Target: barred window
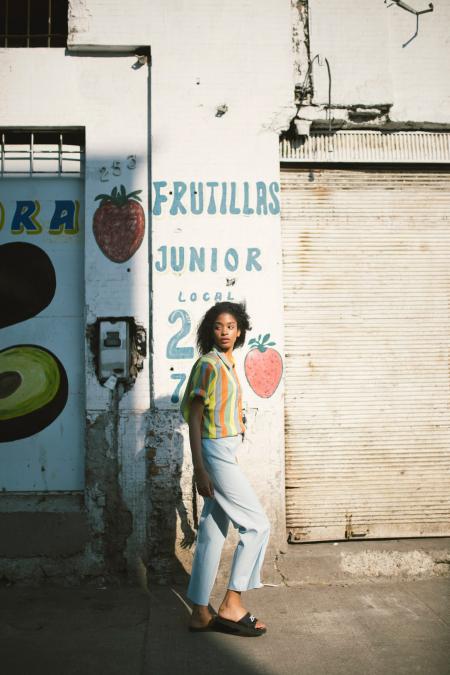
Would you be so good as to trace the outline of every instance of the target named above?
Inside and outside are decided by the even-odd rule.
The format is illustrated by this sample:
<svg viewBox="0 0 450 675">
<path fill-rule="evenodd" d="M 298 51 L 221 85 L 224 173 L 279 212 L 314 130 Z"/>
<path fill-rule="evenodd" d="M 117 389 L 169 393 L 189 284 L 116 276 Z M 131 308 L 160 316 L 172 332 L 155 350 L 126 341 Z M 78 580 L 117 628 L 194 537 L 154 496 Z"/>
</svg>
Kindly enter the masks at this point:
<svg viewBox="0 0 450 675">
<path fill-rule="evenodd" d="M 84 129 L 67 129 L 51 130 L 39 129 L 29 130 L 5 128 L 0 128 L 0 176 L 5 178 L 9 177 L 64 176 L 78 177 L 83 175 L 85 138 Z"/>
<path fill-rule="evenodd" d="M 41 47 L 65 47 L 67 43 L 68 25 L 68 0 L 0 0 L 0 47 L 12 48 Z"/>
</svg>

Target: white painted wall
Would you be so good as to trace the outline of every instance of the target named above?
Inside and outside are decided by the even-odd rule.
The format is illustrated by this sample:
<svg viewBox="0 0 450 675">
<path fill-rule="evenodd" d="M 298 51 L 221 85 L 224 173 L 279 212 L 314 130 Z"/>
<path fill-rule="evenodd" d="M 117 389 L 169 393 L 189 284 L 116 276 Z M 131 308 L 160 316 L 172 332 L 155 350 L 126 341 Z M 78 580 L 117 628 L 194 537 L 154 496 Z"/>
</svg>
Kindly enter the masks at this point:
<svg viewBox="0 0 450 675">
<path fill-rule="evenodd" d="M 416 23 L 415 16 L 393 4 L 389 7 L 381 0 L 310 0 L 310 35 L 311 57 L 318 53 L 329 60 L 332 77 L 332 103 L 341 105 L 362 104 L 370 105 L 392 103 L 391 117 L 393 121 L 424 121 L 445 123 L 450 121 L 450 85 L 448 74 L 450 63 L 450 47 L 448 37 L 448 28 L 450 24 L 450 4 L 444 0 L 434 2 L 434 12 L 420 16 L 418 36 L 403 49 L 402 45 L 415 33 Z M 322 104 L 328 102 L 328 79 L 325 66 L 321 67 L 316 61 L 314 68 L 315 103 Z M 406 3 L 418 10 L 426 9 L 429 3 L 423 0 Z"/>
<path fill-rule="evenodd" d="M 147 238 L 130 261 L 119 265 L 104 257 L 92 234 L 92 219 L 98 204 L 94 197 L 125 181 L 127 189 L 140 189 L 144 204 L 148 205 L 148 166 L 153 181 L 237 182 L 240 202 L 246 181 L 252 190 L 257 180 L 269 184 L 279 181 L 278 134 L 295 114 L 290 0 L 231 0 L 223 4 L 206 0 L 128 0 L 71 0 L 68 53 L 60 49 L 0 49 L 0 75 L 4 94 L 0 99 L 0 125 L 29 127 L 85 126 L 86 135 L 85 225 L 86 323 L 105 315 L 131 315 L 148 329 L 153 348 L 135 385 L 120 401 L 119 451 L 122 489 L 134 519 L 134 533 L 129 542 L 128 556 L 141 556 L 149 533 L 146 516 L 150 485 L 158 487 L 164 516 L 164 488 L 182 497 L 192 519 L 191 465 L 185 429 L 170 398 L 171 373 L 187 373 L 194 359 L 168 360 L 167 345 L 180 323 L 171 324 L 167 318 L 174 309 L 188 309 L 192 328 L 180 346 L 193 346 L 195 325 L 209 303 L 203 300 L 180 302 L 179 294 L 232 291 L 233 299 L 246 299 L 255 331 L 248 337 L 269 332 L 283 354 L 280 233 L 279 214 L 231 214 L 171 215 L 166 207 L 146 223 L 155 257 L 160 246 L 216 247 L 221 254 L 231 246 L 242 255 L 250 247 L 260 249 L 261 270 L 213 271 L 172 273 L 152 269 L 152 289 L 149 285 Z M 310 0 L 311 54 L 319 53 L 329 59 L 333 78 L 333 104 L 394 103 L 391 118 L 403 120 L 449 121 L 448 45 L 447 30 L 450 6 L 436 1 L 434 13 L 422 17 L 419 35 L 405 50 L 401 45 L 414 31 L 414 17 L 395 7 L 387 8 L 381 0 Z M 282 385 L 269 400 L 255 396 L 241 373 L 247 348 L 239 354 L 239 365 L 249 411 L 249 433 L 241 460 L 262 499 L 273 524 L 273 546 L 284 541 L 283 410 Z M 86 378 L 88 423 L 111 411 L 111 394 L 98 383 L 88 357 Z M 152 54 L 150 99 L 147 66 L 134 70 L 135 57 L 112 52 L 150 44 Z M 316 103 L 326 103 L 328 82 L 325 69 L 315 64 Z M 98 519 L 104 500 L 99 487 L 86 501 Z M 182 529 L 177 515 L 177 549 L 187 567 L 190 557 L 181 551 Z M 155 411 L 150 411 L 150 366 L 154 374 Z M 147 481 L 146 469 L 151 452 L 155 482 Z M 113 161 L 121 161 L 121 176 L 110 176 Z M 126 157 L 136 155 L 136 169 L 126 169 Z M 102 181 L 101 167 L 110 168 L 109 181 Z M 148 121 L 151 125 L 151 162 L 148 153 Z M 227 105 L 225 115 L 216 117 L 217 106 Z M 150 292 L 152 300 L 152 322 L 148 322 Z"/>
<path fill-rule="evenodd" d="M 85 233 L 86 319 L 90 324 L 99 316 L 129 314 L 148 327 L 148 277 L 147 270 L 148 246 L 146 238 L 135 255 L 128 263 L 119 264 L 109 261 L 98 247 L 93 236 L 92 219 L 99 202 L 94 200 L 98 194 L 108 191 L 121 182 L 130 190 L 141 188 L 144 206 L 148 198 L 148 161 L 146 139 L 147 129 L 147 68 L 133 70 L 134 56 L 94 56 L 66 55 L 63 49 L 2 49 L 0 53 L 0 76 L 9 94 L 0 101 L 0 118 L 2 126 L 53 127 L 77 126 L 86 128 L 86 161 L 84 229 Z M 100 387 L 90 368 L 87 379 L 87 410 L 102 410 L 109 404 L 109 391 Z M 148 364 L 134 391 L 134 402 L 145 409 L 149 406 Z M 121 175 L 113 176 L 110 169 L 107 182 L 102 181 L 100 169 L 103 165 L 109 168 L 114 160 L 121 161 Z M 137 156 L 137 168 L 132 172 L 126 168 L 126 157 L 132 154 Z"/>
<path fill-rule="evenodd" d="M 111 45 L 150 44 L 152 53 L 151 136 L 152 181 L 167 181 L 169 191 L 174 182 L 236 182 L 241 201 L 244 181 L 254 193 L 256 181 L 279 184 L 278 134 L 293 114 L 291 78 L 282 75 L 291 71 L 290 2 L 267 1 L 263 6 L 255 0 L 222 4 L 206 2 L 132 2 L 127 7 L 127 18 L 117 13 L 120 3 L 91 2 L 72 3 L 73 14 L 84 19 L 69 39 L 74 49 L 90 45 Z M 161 215 L 153 215 L 152 242 L 155 262 L 160 259 L 159 247 L 205 247 L 207 255 L 212 247 L 218 248 L 219 264 L 217 272 L 159 272 L 153 264 L 152 308 L 153 312 L 153 361 L 155 405 L 178 416 L 178 404 L 169 401 L 177 382 L 170 375 L 187 375 L 196 357 L 174 360 L 167 357 L 167 346 L 174 333 L 181 328 L 181 318 L 169 323 L 169 315 L 179 309 L 188 312 L 190 322 L 190 333 L 179 343 L 179 347 L 194 347 L 196 325 L 218 291 L 224 300 L 230 290 L 234 300 L 246 299 L 255 334 L 270 332 L 281 354 L 283 350 L 279 223 L 279 214 L 258 215 L 204 214 L 171 215 L 165 203 Z M 246 347 L 239 355 L 240 373 L 250 417 L 249 441 L 255 448 L 248 460 L 248 468 L 254 483 L 264 498 L 277 532 L 275 538 L 284 537 L 283 432 L 282 385 L 271 400 L 255 396 L 242 373 Z M 246 272 L 241 262 L 236 273 L 225 270 L 220 260 L 231 246 L 235 248 L 242 261 L 249 248 L 260 248 L 261 271 Z M 190 455 L 184 426 L 179 422 L 184 442 L 181 490 L 187 501 L 191 498 Z M 164 467 L 175 448 L 168 438 L 165 446 L 158 451 L 157 463 Z M 270 417 L 274 437 L 267 443 L 267 421 L 260 419 L 261 411 Z M 217 107 L 225 103 L 228 109 L 225 115 L 216 118 Z M 199 298 L 208 292 L 210 300 L 188 301 L 192 292 Z M 234 286 L 227 286 L 228 278 L 233 278 Z M 187 301 L 179 300 L 180 290 Z"/>
<path fill-rule="evenodd" d="M 136 60 L 133 56 L 67 54 L 64 49 L 1 49 L 0 54 L 0 75 L 6 95 L 2 96 L 0 104 L 0 122 L 1 126 L 52 127 L 57 128 L 69 126 L 86 127 L 86 172 L 84 184 L 85 211 L 80 216 L 80 228 L 85 241 L 84 265 L 85 281 L 85 322 L 90 325 L 100 316 L 132 316 L 149 331 L 148 234 L 149 229 L 148 212 L 148 68 L 132 69 Z M 129 261 L 121 264 L 110 261 L 97 246 L 92 230 L 93 216 L 99 204 L 94 197 L 124 183 L 128 191 L 140 189 L 147 220 L 145 237 L 139 249 Z M 102 412 L 108 417 L 111 406 L 111 392 L 100 385 L 94 371 L 92 356 L 86 341 L 86 419 L 91 426 Z M 123 471 L 139 473 L 139 481 L 129 508 L 137 513 L 136 496 L 141 495 L 145 468 L 141 427 L 132 420 L 124 438 L 133 450 L 131 456 L 119 446 L 119 455 L 127 457 Z M 92 527 L 101 535 L 104 527 L 102 521 L 106 487 L 91 470 L 85 494 L 85 501 Z M 149 359 L 146 359 L 135 386 L 122 401 L 124 409 L 133 409 L 135 416 L 149 408 L 150 398 Z M 98 565 L 98 554 L 89 546 L 86 558 L 87 564 Z M 128 155 L 136 155 L 136 169 L 127 169 Z M 112 162 L 120 162 L 120 175 L 112 175 Z M 137 526 L 135 531 L 142 547 L 144 538 Z M 108 181 L 102 180 L 105 176 L 102 166 L 108 169 Z M 139 516 L 145 512 L 141 496 Z M 137 547 L 132 537 L 129 545 Z"/>
<path fill-rule="evenodd" d="M 167 468 L 176 455 L 172 480 L 189 508 L 192 500 L 190 452 L 177 404 L 170 403 L 172 366 L 186 375 L 195 358 L 174 362 L 167 358 L 167 343 L 180 324 L 171 324 L 167 318 L 174 309 L 188 308 L 192 329 L 181 345 L 193 345 L 196 323 L 211 301 L 180 302 L 178 293 L 232 291 L 233 299 L 246 299 L 254 330 L 248 338 L 269 332 L 283 354 L 280 227 L 278 213 L 171 215 L 166 208 L 152 219 L 152 247 L 155 252 L 162 245 L 218 247 L 221 257 L 231 246 L 243 257 L 248 247 L 261 249 L 258 260 L 262 270 L 246 271 L 241 264 L 234 274 L 220 266 L 217 271 L 175 273 L 152 270 L 152 289 L 148 283 L 147 240 L 128 263 L 111 263 L 99 249 L 92 235 L 92 218 L 98 204 L 93 198 L 126 180 L 127 189 L 142 189 L 143 204 L 147 203 L 148 110 L 151 124 L 151 175 L 153 181 L 214 181 L 237 184 L 239 203 L 243 198 L 244 183 L 248 182 L 254 208 L 256 182 L 279 185 L 278 135 L 294 114 L 292 80 L 290 6 L 289 0 L 245 0 L 215 3 L 198 0 L 169 2 L 74 0 L 70 3 L 69 54 L 61 50 L 0 50 L 0 76 L 7 95 L 0 100 L 0 123 L 5 126 L 86 126 L 85 226 L 86 230 L 86 321 L 91 324 L 99 315 L 131 315 L 150 330 L 152 353 L 134 387 L 120 401 L 121 418 L 119 440 L 121 479 L 125 499 L 134 516 L 136 533 L 129 546 L 129 556 L 142 555 L 146 535 L 145 509 L 149 498 L 145 472 L 146 456 L 156 425 L 159 439 L 156 469 L 167 482 Z M 249 432 L 242 459 L 272 521 L 274 548 L 284 541 L 283 411 L 282 384 L 270 400 L 257 397 L 248 385 L 242 371 L 246 346 L 238 359 L 249 419 Z M 87 361 L 87 414 L 90 425 L 111 409 L 111 394 L 96 381 L 90 357 Z M 150 44 L 152 54 L 150 102 L 148 98 L 147 66 L 133 70 L 134 57 L 88 52 L 126 48 Z M 133 154 L 138 158 L 135 171 L 124 168 L 121 176 L 102 183 L 100 169 Z M 164 413 L 150 414 L 150 367 L 154 370 L 154 403 Z M 180 450 L 168 432 L 169 427 L 184 439 Z M 217 106 L 227 104 L 226 115 L 216 117 Z M 147 321 L 150 292 L 152 296 L 152 324 Z M 234 277 L 234 285 L 227 287 L 227 279 Z M 147 234 L 151 219 L 147 210 Z"/>
</svg>

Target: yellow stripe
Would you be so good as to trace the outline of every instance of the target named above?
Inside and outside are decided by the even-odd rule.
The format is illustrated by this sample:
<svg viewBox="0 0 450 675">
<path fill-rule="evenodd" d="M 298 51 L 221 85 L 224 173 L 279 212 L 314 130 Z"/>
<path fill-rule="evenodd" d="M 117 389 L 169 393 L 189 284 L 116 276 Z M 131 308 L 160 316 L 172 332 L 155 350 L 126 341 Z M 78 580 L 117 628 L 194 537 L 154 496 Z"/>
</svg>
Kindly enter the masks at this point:
<svg viewBox="0 0 450 675">
<path fill-rule="evenodd" d="M 208 414 L 205 418 L 205 422 L 207 418 L 207 432 L 209 437 L 216 438 L 216 426 L 214 422 L 214 414 L 216 398 L 215 395 L 215 388 L 213 388 L 211 392 L 209 405 L 208 408 Z"/>
<path fill-rule="evenodd" d="M 212 364 L 215 375 L 211 380 L 209 389 L 207 393 L 209 400 L 207 415 L 205 415 L 205 421 L 206 431 L 209 437 L 216 438 L 216 426 L 214 422 L 214 413 L 216 401 L 215 393 L 216 385 L 218 378 L 216 365 L 212 359 L 207 359 L 207 362 Z"/>
<path fill-rule="evenodd" d="M 236 404 L 236 394 L 237 388 L 235 383 L 233 379 L 232 391 L 233 393 L 231 399 L 231 403 L 229 415 L 229 426 L 231 434 L 229 435 L 236 435 L 237 431 L 234 422 L 234 412 Z M 231 377 L 230 375 L 230 379 L 232 379 Z"/>
<path fill-rule="evenodd" d="M 228 419 L 226 420 L 227 428 L 223 430 L 227 435 L 236 435 L 238 432 L 234 423 L 234 411 L 236 404 L 237 385 L 233 377 L 227 367 L 224 365 L 222 367 L 225 369 L 225 373 L 228 379 L 231 386 L 231 390 L 230 403 L 228 414 Z"/>
</svg>

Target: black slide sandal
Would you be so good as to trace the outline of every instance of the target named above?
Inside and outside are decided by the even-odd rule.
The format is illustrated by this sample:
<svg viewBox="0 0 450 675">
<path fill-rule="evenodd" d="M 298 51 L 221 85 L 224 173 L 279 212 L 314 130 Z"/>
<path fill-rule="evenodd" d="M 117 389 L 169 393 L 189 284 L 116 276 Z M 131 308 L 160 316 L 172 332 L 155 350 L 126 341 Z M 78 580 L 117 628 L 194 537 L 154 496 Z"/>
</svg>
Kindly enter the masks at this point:
<svg viewBox="0 0 450 675">
<path fill-rule="evenodd" d="M 224 632 L 247 637 L 254 637 L 262 635 L 266 632 L 267 628 L 256 628 L 257 618 L 249 612 L 238 621 L 232 621 L 224 618 L 218 615 L 215 620 L 215 629 Z"/>
</svg>

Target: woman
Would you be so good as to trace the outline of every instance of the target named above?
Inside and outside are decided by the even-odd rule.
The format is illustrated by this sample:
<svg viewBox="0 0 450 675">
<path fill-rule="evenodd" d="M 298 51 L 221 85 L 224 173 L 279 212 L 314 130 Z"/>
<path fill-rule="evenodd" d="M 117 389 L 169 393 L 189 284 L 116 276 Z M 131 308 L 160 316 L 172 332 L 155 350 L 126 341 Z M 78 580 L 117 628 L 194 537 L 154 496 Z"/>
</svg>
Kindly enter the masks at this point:
<svg viewBox="0 0 450 675">
<path fill-rule="evenodd" d="M 181 405 L 183 415 L 188 424 L 196 486 L 199 493 L 205 500 L 200 520 L 195 554 L 187 595 L 194 605 L 189 629 L 193 631 L 218 630 L 249 636 L 258 636 L 266 633 L 266 626 L 242 606 L 241 592 L 262 586 L 260 572 L 269 536 L 270 526 L 259 500 L 237 463 L 236 454 L 242 442 L 245 429 L 243 421 L 241 391 L 232 350 L 244 344 L 246 331 L 251 328 L 244 304 L 221 302 L 210 308 L 202 319 L 197 332 L 197 344 L 201 356 L 193 366 Z M 235 550 L 228 588 L 215 618 L 209 610 L 209 599 L 216 577 L 222 550 L 230 521 L 239 530 L 240 540 Z"/>
</svg>

